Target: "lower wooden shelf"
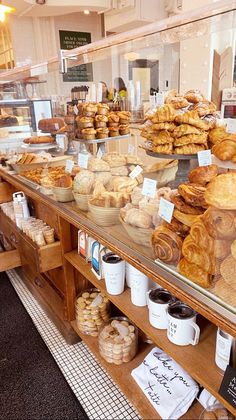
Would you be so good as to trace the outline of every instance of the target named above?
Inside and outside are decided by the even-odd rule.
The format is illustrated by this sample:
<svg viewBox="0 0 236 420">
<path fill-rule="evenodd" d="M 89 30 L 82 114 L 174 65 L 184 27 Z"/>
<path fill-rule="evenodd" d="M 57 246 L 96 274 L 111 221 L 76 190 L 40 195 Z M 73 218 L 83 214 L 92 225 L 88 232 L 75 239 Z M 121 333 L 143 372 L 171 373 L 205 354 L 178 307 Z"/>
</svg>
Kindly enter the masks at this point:
<svg viewBox="0 0 236 420">
<path fill-rule="evenodd" d="M 20 256 L 18 250 L 14 249 L 16 250 L 14 250 L 3 252 L 0 253 L 0 272 L 3 272 L 7 270 L 15 268 L 21 266 L 21 261 Z"/>
<path fill-rule="evenodd" d="M 142 343 L 139 347 L 138 353 L 132 361 L 119 366 L 107 363 L 102 357 L 99 352 L 98 345 L 98 339 L 81 333 L 77 326 L 76 321 L 72 321 L 72 326 L 94 355 L 99 362 L 105 369 L 130 401 L 135 407 L 144 420 L 156 420 L 161 418 L 141 390 L 134 380 L 131 375 L 131 371 L 135 368 L 140 365 L 153 346 L 149 344 Z M 195 402 L 184 416 L 180 417 L 183 419 L 198 419 L 203 409 L 199 403 Z"/>
<path fill-rule="evenodd" d="M 75 250 L 64 255 L 66 260 L 97 288 L 106 293 L 112 303 L 118 308 L 160 348 L 162 349 L 186 370 L 192 377 L 212 394 L 232 413 L 236 416 L 236 410 L 226 401 L 218 393 L 223 376 L 217 370 L 215 363 L 215 351 L 216 327 L 212 324 L 208 323 L 201 328 L 200 343 L 196 346 L 187 346 L 183 347 L 174 345 L 169 341 L 165 330 L 158 330 L 150 325 L 148 317 L 148 311 L 147 307 L 138 307 L 132 304 L 130 297 L 130 289 L 128 288 L 120 295 L 114 296 L 107 293 L 104 280 L 98 280 L 91 270 L 91 266 Z"/>
</svg>

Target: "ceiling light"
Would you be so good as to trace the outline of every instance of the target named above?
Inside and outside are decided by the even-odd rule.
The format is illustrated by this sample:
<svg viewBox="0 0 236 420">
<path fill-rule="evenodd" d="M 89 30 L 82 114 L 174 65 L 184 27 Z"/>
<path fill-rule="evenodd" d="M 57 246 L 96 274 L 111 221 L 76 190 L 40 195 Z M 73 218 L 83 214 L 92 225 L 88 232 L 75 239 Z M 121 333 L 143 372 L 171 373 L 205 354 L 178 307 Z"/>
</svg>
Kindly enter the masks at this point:
<svg viewBox="0 0 236 420">
<path fill-rule="evenodd" d="M 125 54 L 124 53 L 124 58 L 129 61 L 134 61 L 140 58 L 140 54 L 138 53 L 133 52 L 129 52 Z"/>
<path fill-rule="evenodd" d="M 84 14 L 87 15 L 91 14 L 90 13 L 90 11 L 88 10 L 84 10 Z"/>
<path fill-rule="evenodd" d="M 3 5 L 0 2 L 0 22 L 4 22 L 5 20 L 5 15 L 6 13 L 10 13 L 15 11 L 15 8 Z"/>
</svg>

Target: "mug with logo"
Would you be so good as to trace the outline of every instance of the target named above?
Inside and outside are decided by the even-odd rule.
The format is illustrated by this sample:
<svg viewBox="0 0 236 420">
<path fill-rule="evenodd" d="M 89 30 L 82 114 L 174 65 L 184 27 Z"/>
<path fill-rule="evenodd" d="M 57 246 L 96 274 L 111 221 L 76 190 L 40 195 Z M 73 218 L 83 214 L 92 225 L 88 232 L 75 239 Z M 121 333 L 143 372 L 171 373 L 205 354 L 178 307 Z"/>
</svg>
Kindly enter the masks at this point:
<svg viewBox="0 0 236 420">
<path fill-rule="evenodd" d="M 175 298 L 166 290 L 162 288 L 157 289 L 153 289 L 148 292 L 147 295 L 149 314 L 149 321 L 152 326 L 158 329 L 167 329 L 168 324 L 167 313 L 169 305 L 174 302 Z"/>
<path fill-rule="evenodd" d="M 176 345 L 185 346 L 190 344 L 195 345 L 199 343 L 200 329 L 196 322 L 196 314 L 194 310 L 186 304 L 180 302 L 176 302 L 168 307 L 168 323 L 167 336 L 170 341 Z"/>
<path fill-rule="evenodd" d="M 123 260 L 117 255 L 111 252 L 110 252 L 102 256 L 103 265 L 103 269 L 106 287 L 108 293 L 112 295 L 118 295 L 122 293 L 123 293 L 124 289 L 125 275 L 125 261 Z"/>
</svg>

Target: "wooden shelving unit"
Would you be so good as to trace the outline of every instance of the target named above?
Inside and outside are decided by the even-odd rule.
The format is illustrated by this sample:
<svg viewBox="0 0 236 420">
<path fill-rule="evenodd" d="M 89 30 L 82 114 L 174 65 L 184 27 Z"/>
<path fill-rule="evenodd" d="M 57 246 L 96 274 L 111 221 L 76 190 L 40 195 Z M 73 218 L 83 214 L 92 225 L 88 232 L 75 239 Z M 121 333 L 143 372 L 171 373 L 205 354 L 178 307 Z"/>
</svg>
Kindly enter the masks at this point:
<svg viewBox="0 0 236 420">
<path fill-rule="evenodd" d="M 128 288 L 120 295 L 115 296 L 107 294 L 104 280 L 98 280 L 96 276 L 92 273 L 90 265 L 75 250 L 65 254 L 66 260 L 90 282 L 97 288 L 106 293 L 112 303 L 118 308 L 146 334 L 157 346 L 161 348 L 186 370 L 192 377 L 210 392 L 230 411 L 236 416 L 236 410 L 230 405 L 219 395 L 218 391 L 223 377 L 218 371 L 214 361 L 215 355 L 215 345 L 216 327 L 212 324 L 208 323 L 201 328 L 200 343 L 196 346 L 190 346 L 182 347 L 172 344 L 167 338 L 166 331 L 153 328 L 150 324 L 148 318 L 148 311 L 147 307 L 137 307 L 131 303 L 130 294 L 130 289 Z M 76 323 L 73 322 L 73 327 L 76 328 Z M 142 356 L 137 364 L 137 366 L 143 358 Z M 122 387 L 119 380 L 118 382 L 119 386 Z M 114 378 L 113 373 L 108 371 Z M 88 340 L 87 335 L 84 341 Z M 189 418 L 197 418 L 191 417 L 189 412 Z M 76 330 L 82 337 L 80 332 Z M 128 397 L 127 390 L 125 392 Z"/>
</svg>

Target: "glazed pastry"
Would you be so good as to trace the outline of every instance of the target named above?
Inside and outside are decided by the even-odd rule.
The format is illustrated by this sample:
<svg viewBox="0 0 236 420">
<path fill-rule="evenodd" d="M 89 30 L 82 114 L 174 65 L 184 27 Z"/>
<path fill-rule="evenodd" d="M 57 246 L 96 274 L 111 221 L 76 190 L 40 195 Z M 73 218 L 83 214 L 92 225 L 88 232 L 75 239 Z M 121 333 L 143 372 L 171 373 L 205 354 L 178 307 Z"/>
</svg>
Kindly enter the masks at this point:
<svg viewBox="0 0 236 420">
<path fill-rule="evenodd" d="M 221 239 L 232 240 L 236 238 L 235 217 L 236 213 L 232 211 L 226 211 L 218 209 L 213 207 L 209 207 L 205 213 L 203 214 L 202 219 L 207 230 L 210 236 L 217 239 Z"/>
<path fill-rule="evenodd" d="M 216 177 L 218 173 L 218 169 L 217 165 L 212 164 L 212 165 L 205 166 L 201 166 L 197 167 L 189 172 L 188 177 L 190 183 L 195 183 L 204 186 L 208 183 L 215 177 Z"/>
<path fill-rule="evenodd" d="M 192 238 L 190 235 L 184 239 L 183 244 L 182 251 L 183 255 L 189 262 L 193 263 L 201 268 L 206 272 L 210 274 L 215 274 L 216 270 L 215 259 L 212 255 L 208 254 L 205 249 L 201 249 L 198 245 Z"/>
<path fill-rule="evenodd" d="M 196 90 L 190 90 L 185 93 L 184 98 L 186 98 L 188 102 L 195 103 L 201 102 L 205 100 L 205 98 L 204 96 L 199 89 L 194 89 Z"/>
<path fill-rule="evenodd" d="M 95 172 L 109 172 L 110 170 L 110 166 L 107 162 L 102 159 L 91 157 L 88 161 L 88 170 Z"/>
<path fill-rule="evenodd" d="M 178 263 L 181 257 L 182 244 L 182 240 L 179 235 L 167 228 L 163 226 L 158 226 L 155 230 L 152 235 L 152 244 L 155 256 L 155 257 L 168 264 L 175 265 Z"/>
<path fill-rule="evenodd" d="M 152 122 L 154 123 L 167 122 L 173 122 L 176 116 L 176 112 L 174 108 L 170 105 L 167 104 L 159 108 L 158 109 L 152 118 Z"/>
<path fill-rule="evenodd" d="M 152 218 L 149 214 L 139 209 L 133 208 L 129 210 L 128 210 L 124 218 L 124 222 L 133 226 L 135 226 L 141 228 L 147 229 L 152 227 Z"/>
<path fill-rule="evenodd" d="M 124 155 L 120 155 L 115 152 L 114 153 L 110 153 L 103 155 L 102 160 L 103 160 L 108 163 L 111 168 L 114 167 L 118 167 L 126 165 L 126 158 Z"/>
<path fill-rule="evenodd" d="M 208 130 L 209 128 L 208 124 L 202 120 L 199 116 L 197 111 L 188 111 L 183 114 L 180 114 L 176 116 L 175 121 L 180 124 L 189 124 L 194 126 L 200 129 L 204 130 Z"/>
<path fill-rule="evenodd" d="M 97 114 L 102 115 L 107 115 L 109 112 L 109 106 L 105 104 L 101 103 L 99 103 L 97 107 Z"/>
<path fill-rule="evenodd" d="M 223 301 L 226 302 L 234 307 L 236 306 L 236 293 L 235 289 L 229 286 L 227 282 L 226 283 L 224 279 L 219 279 L 216 283 L 214 289 L 215 294 L 219 297 L 222 298 Z"/>
<path fill-rule="evenodd" d="M 151 126 L 152 130 L 153 131 L 168 130 L 169 132 L 173 132 L 176 128 L 176 127 L 175 123 L 169 122 L 163 122 L 159 123 L 156 123 Z"/>
<path fill-rule="evenodd" d="M 236 281 L 235 277 L 236 267 L 236 261 L 234 257 L 230 255 L 223 261 L 220 267 L 220 272 L 224 280 L 227 284 L 228 285 L 233 288 L 236 289 Z"/>
<path fill-rule="evenodd" d="M 94 140 L 96 135 L 96 130 L 92 128 L 86 128 L 82 130 L 82 135 L 83 139 L 88 140 Z"/>
<path fill-rule="evenodd" d="M 173 132 L 173 137 L 180 137 L 192 134 L 199 134 L 199 135 L 203 133 L 199 128 L 193 126 L 193 125 L 186 124 L 182 124 L 176 127 L 175 128 Z"/>
<path fill-rule="evenodd" d="M 189 103 L 185 97 L 181 96 L 177 96 L 173 97 L 167 97 L 165 101 L 166 104 L 170 104 L 174 109 L 179 109 L 184 108 L 189 106 Z"/>
<path fill-rule="evenodd" d="M 187 203 L 188 204 L 193 206 L 206 208 L 207 204 L 205 200 L 205 194 L 206 188 L 197 184 L 193 183 L 184 183 L 179 185 L 178 190 L 179 193 L 184 199 Z"/>
<path fill-rule="evenodd" d="M 96 137 L 99 139 L 107 138 L 109 135 L 109 131 L 107 127 L 102 127 L 104 128 L 98 128 L 96 131 Z"/>
<path fill-rule="evenodd" d="M 184 199 L 179 195 L 174 195 L 171 200 L 177 210 L 179 210 L 179 211 L 187 214 L 198 215 L 202 214 L 205 210 L 198 207 L 198 208 L 192 206 L 186 203 Z"/>
<path fill-rule="evenodd" d="M 128 111 L 120 111 L 122 112 L 118 112 L 119 120 L 120 124 L 125 124 L 129 123 L 129 122 L 131 118 L 131 113 Z"/>
<path fill-rule="evenodd" d="M 175 217 L 172 217 L 171 223 L 169 223 L 165 221 L 162 222 L 162 225 L 167 228 L 178 234 L 182 237 L 184 238 L 189 234 L 190 228 L 186 225 L 177 220 Z"/>
<path fill-rule="evenodd" d="M 233 158 L 236 158 L 236 140 L 232 140 L 227 138 L 225 138 L 213 146 L 212 151 L 215 156 L 222 161 L 233 160 Z"/>
<path fill-rule="evenodd" d="M 191 154 L 195 154 L 201 151 L 205 150 L 205 149 L 204 145 L 194 144 L 191 144 L 182 146 L 178 147 L 175 147 L 174 149 L 174 153 L 177 154 L 185 154 L 183 155 Z"/>
<path fill-rule="evenodd" d="M 130 129 L 128 124 L 121 124 L 123 125 L 119 125 L 119 131 L 120 135 L 126 135 L 130 133 Z"/>
<path fill-rule="evenodd" d="M 212 275 L 206 272 L 201 268 L 195 264 L 190 262 L 187 259 L 183 258 L 179 261 L 178 267 L 179 273 L 183 275 L 190 280 L 204 288 L 209 288 L 211 285 L 212 279 Z"/>
<path fill-rule="evenodd" d="M 73 184 L 73 190 L 78 193 L 83 194 L 87 194 L 87 195 L 91 194 L 95 180 L 95 176 L 93 172 L 86 170 L 82 170 L 75 176 Z"/>
<path fill-rule="evenodd" d="M 219 175 L 211 180 L 206 189 L 205 195 L 205 199 L 208 204 L 220 209 L 231 210 L 236 210 L 236 173 L 228 173 Z"/>
<path fill-rule="evenodd" d="M 194 222 L 196 221 L 199 216 L 194 214 L 189 214 L 183 213 L 176 209 L 175 211 L 174 209 L 173 215 L 177 220 L 186 225 L 190 227 L 191 227 Z"/>
<path fill-rule="evenodd" d="M 171 143 L 167 144 L 154 146 L 152 146 L 152 151 L 156 153 L 165 154 L 172 154 L 173 150 L 173 144 Z"/>
<path fill-rule="evenodd" d="M 151 136 L 151 138 L 153 145 L 160 145 L 164 144 L 173 143 L 174 140 L 170 133 L 168 131 L 162 130 L 164 131 L 160 131 L 155 135 Z"/>
<path fill-rule="evenodd" d="M 177 147 L 186 145 L 197 144 L 207 145 L 207 134 L 208 133 L 204 132 L 201 134 L 193 134 L 183 135 L 182 137 L 176 138 L 174 142 L 174 146 Z"/>
</svg>

